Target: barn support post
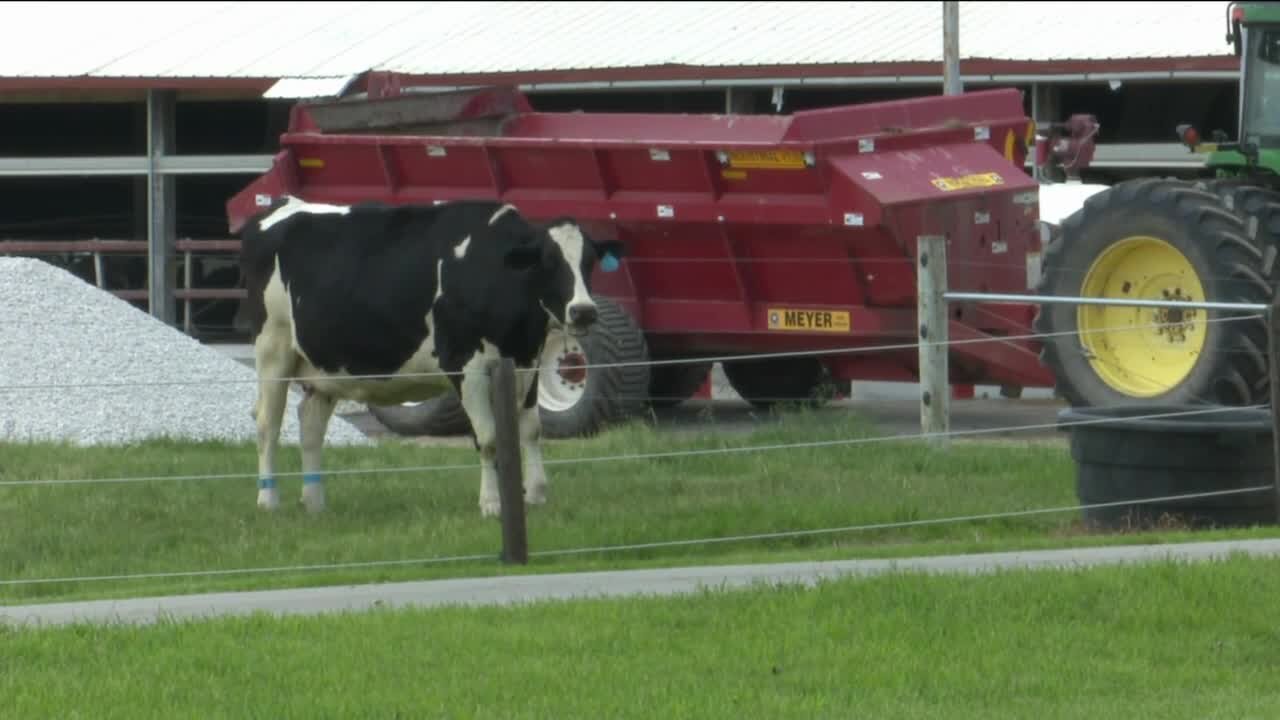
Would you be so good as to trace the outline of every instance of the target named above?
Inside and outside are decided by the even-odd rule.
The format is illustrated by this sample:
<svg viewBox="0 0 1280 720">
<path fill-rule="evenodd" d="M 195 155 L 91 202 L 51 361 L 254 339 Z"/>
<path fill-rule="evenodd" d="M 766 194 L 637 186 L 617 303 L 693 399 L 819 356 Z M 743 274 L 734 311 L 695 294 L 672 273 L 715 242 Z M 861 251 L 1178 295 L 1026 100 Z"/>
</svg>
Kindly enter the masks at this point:
<svg viewBox="0 0 1280 720">
<path fill-rule="evenodd" d="M 188 249 L 183 256 L 183 272 L 184 276 L 183 287 L 186 290 L 193 290 L 194 275 L 193 264 L 193 253 Z M 183 304 L 183 322 L 184 332 L 191 334 L 193 330 L 193 318 L 192 301 L 189 295 Z"/>
<path fill-rule="evenodd" d="M 172 326 L 177 320 L 174 293 L 176 282 L 175 244 L 176 226 L 175 188 L 173 175 L 161 172 L 162 159 L 175 153 L 175 125 L 174 121 L 176 98 L 174 91 L 150 89 L 147 93 L 147 180 L 148 292 L 149 310 L 151 315 Z"/>
<path fill-rule="evenodd" d="M 503 544 L 501 557 L 504 563 L 525 565 L 528 561 L 527 536 L 521 457 L 518 433 L 517 398 L 514 362 L 509 357 L 490 362 L 488 368 L 491 380 L 491 408 L 494 419 L 496 451 L 495 463 L 498 476 Z"/>
<path fill-rule="evenodd" d="M 725 113 L 729 115 L 746 115 L 755 113 L 755 96 L 751 87 L 745 86 L 736 87 L 728 85 L 725 89 Z"/>
<path fill-rule="evenodd" d="M 1272 446 L 1274 467 L 1273 472 L 1274 496 L 1277 522 L 1280 522 L 1280 359 L 1276 356 L 1280 348 L 1280 294 L 1272 302 L 1266 313 L 1268 329 L 1268 354 L 1270 393 L 1270 409 L 1272 421 Z"/>
<path fill-rule="evenodd" d="M 948 319 L 946 294 L 946 237 L 939 235 L 922 235 L 917 238 L 918 330 L 918 350 L 921 399 L 921 432 L 930 436 L 929 444 L 938 448 L 948 447 L 950 393 L 949 389 L 948 338 Z"/>
</svg>

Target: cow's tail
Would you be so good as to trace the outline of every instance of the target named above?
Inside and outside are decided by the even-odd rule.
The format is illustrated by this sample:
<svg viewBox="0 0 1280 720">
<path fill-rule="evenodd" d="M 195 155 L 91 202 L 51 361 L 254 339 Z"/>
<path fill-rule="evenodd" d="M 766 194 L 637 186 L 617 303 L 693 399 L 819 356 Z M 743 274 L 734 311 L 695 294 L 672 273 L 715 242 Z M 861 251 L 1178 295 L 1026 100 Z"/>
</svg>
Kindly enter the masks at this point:
<svg viewBox="0 0 1280 720">
<path fill-rule="evenodd" d="M 255 219 L 245 223 L 239 234 L 241 245 L 238 261 L 240 278 L 237 286 L 246 290 L 246 297 L 240 302 L 233 321 L 235 332 L 248 334 L 251 339 L 256 339 L 266 321 L 266 312 L 264 296 L 266 285 L 269 281 L 273 269 L 271 259 L 273 254 Z"/>
</svg>

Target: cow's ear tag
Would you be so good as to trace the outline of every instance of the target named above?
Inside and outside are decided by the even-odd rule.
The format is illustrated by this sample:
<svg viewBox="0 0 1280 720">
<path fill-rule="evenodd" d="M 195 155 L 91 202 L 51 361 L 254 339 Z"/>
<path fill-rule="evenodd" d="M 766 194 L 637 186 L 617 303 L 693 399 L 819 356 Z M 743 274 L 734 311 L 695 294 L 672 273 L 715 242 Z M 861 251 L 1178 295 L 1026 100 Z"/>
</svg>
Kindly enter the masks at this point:
<svg viewBox="0 0 1280 720">
<path fill-rule="evenodd" d="M 613 272 L 617 270 L 619 266 L 619 262 L 615 255 L 611 253 L 606 253 L 601 261 L 601 267 L 604 272 Z"/>
</svg>

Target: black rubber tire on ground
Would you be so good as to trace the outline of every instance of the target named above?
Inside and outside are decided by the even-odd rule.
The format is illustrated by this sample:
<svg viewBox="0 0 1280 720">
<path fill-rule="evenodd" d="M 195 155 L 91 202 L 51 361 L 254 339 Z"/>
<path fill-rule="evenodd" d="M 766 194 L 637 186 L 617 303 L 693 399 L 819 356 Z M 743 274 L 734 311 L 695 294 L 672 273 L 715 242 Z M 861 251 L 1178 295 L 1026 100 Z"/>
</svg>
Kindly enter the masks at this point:
<svg viewBox="0 0 1280 720">
<path fill-rule="evenodd" d="M 1232 407 L 1229 411 L 1161 418 L 1139 417 L 1195 410 L 1196 406 L 1170 405 L 1132 405 L 1122 408 L 1076 408 L 1059 412 L 1059 421 L 1071 434 L 1071 455 L 1076 464 L 1076 492 L 1081 506 L 1119 504 L 1081 509 L 1085 524 L 1092 529 L 1122 530 L 1151 528 L 1167 519 L 1193 528 L 1276 524 L 1272 491 L 1234 493 L 1154 502 L 1128 502 L 1270 486 L 1273 473 L 1270 410 Z"/>
<path fill-rule="evenodd" d="M 1024 389 L 1022 386 L 1014 385 L 1002 385 L 1000 388 L 1000 393 L 1001 397 L 1009 399 L 1019 399 L 1023 396 Z"/>
<path fill-rule="evenodd" d="M 723 363 L 724 372 L 734 391 L 758 409 L 768 410 L 783 404 L 800 404 L 806 407 L 815 408 L 822 406 L 834 396 L 835 386 L 826 367 L 815 357 L 769 357 L 757 359 L 729 361 Z"/>
<path fill-rule="evenodd" d="M 444 436 L 465 435 L 471 432 L 470 422 L 461 405 L 460 399 L 456 392 L 451 390 L 441 396 L 413 405 L 393 405 L 381 406 L 369 405 L 368 410 L 374 417 L 391 431 L 403 436 Z"/>
<path fill-rule="evenodd" d="M 712 367 L 711 363 L 682 363 L 650 366 L 649 401 L 650 405 L 655 408 L 668 408 L 677 406 L 689 399 L 705 382 Z"/>
<path fill-rule="evenodd" d="M 1044 250 L 1043 271 L 1036 293 L 1049 296 L 1081 296 L 1085 274 L 1097 257 L 1115 242 L 1129 236 L 1150 235 L 1169 242 L 1189 260 L 1199 277 L 1207 298 L 1215 301 L 1269 304 L 1276 278 L 1267 272 L 1262 251 L 1247 238 L 1245 222 L 1225 208 L 1219 196 L 1182 181 L 1155 178 L 1126 181 L 1087 199 L 1083 207 L 1064 221 L 1061 234 Z M 1205 327 L 1205 349 L 1183 380 L 1154 397 L 1136 397 L 1108 386 L 1088 362 L 1078 334 L 1077 306 L 1068 304 L 1041 305 L 1034 327 L 1037 333 L 1069 333 L 1044 338 L 1041 360 L 1056 375 L 1056 392 L 1074 406 L 1209 403 L 1232 405 L 1268 403 L 1267 332 L 1263 318 L 1208 323 Z M 1213 311 L 1207 315 L 1221 317 L 1254 315 L 1258 313 Z M 1143 368 L 1128 368 L 1139 376 Z"/>
<path fill-rule="evenodd" d="M 607 298 L 596 298 L 598 318 L 586 337 L 580 341 L 588 364 L 586 384 L 582 400 L 564 411 L 550 410 L 540 404 L 540 416 L 544 435 L 551 438 L 586 437 L 596 434 L 610 424 L 627 420 L 643 412 L 647 402 L 650 379 L 647 345 L 642 332 L 624 310 Z M 636 363 L 623 367 L 593 367 L 616 363 Z"/>
</svg>

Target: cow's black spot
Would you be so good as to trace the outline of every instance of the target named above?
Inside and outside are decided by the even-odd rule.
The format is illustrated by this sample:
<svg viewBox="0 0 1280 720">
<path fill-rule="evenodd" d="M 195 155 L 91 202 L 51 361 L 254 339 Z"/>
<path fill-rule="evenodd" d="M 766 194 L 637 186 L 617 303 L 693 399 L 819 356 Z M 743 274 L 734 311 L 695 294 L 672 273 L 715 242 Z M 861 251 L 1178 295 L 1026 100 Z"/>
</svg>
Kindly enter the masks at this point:
<svg viewBox="0 0 1280 720">
<path fill-rule="evenodd" d="M 442 369 L 457 373 L 487 340 L 522 366 L 532 364 L 546 335 L 548 319 L 542 305 L 564 314 L 564 278 L 570 270 L 545 229 L 533 226 L 516 212 L 506 212 L 491 226 L 489 221 L 502 203 L 478 201 L 429 206 L 387 206 L 373 202 L 354 205 L 347 214 L 299 212 L 262 232 L 256 218 L 243 231 L 241 264 L 248 295 L 245 314 L 256 337 L 266 320 L 262 296 L 278 258 L 282 279 L 292 298 L 296 333 L 300 347 L 317 367 L 329 373 L 345 370 L 353 375 L 390 374 L 402 366 L 429 337 L 426 315 L 433 311 L 435 354 Z M 472 237 L 465 258 L 457 259 L 453 251 L 459 237 Z M 585 251 L 583 274 L 588 278 L 596 252 Z M 437 300 L 437 272 L 443 287 Z M 522 262 L 532 255 L 543 262 Z"/>
</svg>

